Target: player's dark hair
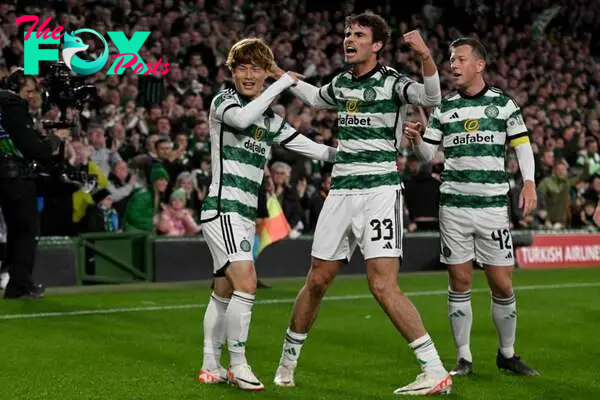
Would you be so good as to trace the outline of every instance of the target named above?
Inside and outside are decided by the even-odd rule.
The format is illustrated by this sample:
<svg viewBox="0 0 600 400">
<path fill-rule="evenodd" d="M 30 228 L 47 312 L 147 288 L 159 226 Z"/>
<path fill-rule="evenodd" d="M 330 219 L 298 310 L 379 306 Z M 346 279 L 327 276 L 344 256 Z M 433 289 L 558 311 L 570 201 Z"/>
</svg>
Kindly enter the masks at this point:
<svg viewBox="0 0 600 400">
<path fill-rule="evenodd" d="M 373 43 L 378 42 L 382 42 L 382 47 L 378 54 L 379 56 L 383 52 L 389 41 L 391 36 L 391 32 L 388 23 L 380 16 L 368 11 L 357 15 L 353 15 L 346 17 L 345 24 L 345 29 L 349 28 L 352 25 L 358 24 L 356 25 L 371 28 Z"/>
<path fill-rule="evenodd" d="M 470 46 L 474 55 L 479 58 L 487 62 L 487 52 L 483 44 L 477 39 L 469 37 L 461 37 L 454 40 L 450 45 L 450 50 L 457 47 L 465 45 Z"/>
</svg>

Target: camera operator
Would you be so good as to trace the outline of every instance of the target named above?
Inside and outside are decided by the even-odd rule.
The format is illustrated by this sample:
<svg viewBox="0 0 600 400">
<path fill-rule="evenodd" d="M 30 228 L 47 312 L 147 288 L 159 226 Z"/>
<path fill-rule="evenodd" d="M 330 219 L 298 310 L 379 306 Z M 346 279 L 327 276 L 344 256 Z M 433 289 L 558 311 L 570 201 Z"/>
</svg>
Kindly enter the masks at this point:
<svg viewBox="0 0 600 400">
<path fill-rule="evenodd" d="M 7 77 L 0 92 L 0 206 L 3 212 L 7 228 L 7 249 L 6 262 L 10 276 L 9 282 L 4 292 L 4 299 L 31 298 L 43 297 L 44 287 L 35 284 L 32 277 L 39 231 L 39 219 L 37 207 L 35 173 L 34 163 L 51 164 L 56 156 L 60 157 L 63 150 L 61 137 L 51 134 L 44 137 L 37 132 L 29 112 L 29 107 L 39 94 L 40 89 L 34 76 L 25 75 L 21 67 Z"/>
</svg>

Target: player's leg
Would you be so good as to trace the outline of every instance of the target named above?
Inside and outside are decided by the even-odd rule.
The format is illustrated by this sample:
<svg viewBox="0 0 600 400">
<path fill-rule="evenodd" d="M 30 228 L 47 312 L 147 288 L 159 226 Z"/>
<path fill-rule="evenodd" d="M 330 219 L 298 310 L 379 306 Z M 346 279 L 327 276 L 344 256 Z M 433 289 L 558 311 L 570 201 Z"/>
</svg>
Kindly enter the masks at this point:
<svg viewBox="0 0 600 400">
<path fill-rule="evenodd" d="M 203 363 L 198 379 L 200 383 L 211 384 L 227 382 L 227 372 L 221 365 L 220 359 L 226 340 L 226 322 L 225 315 L 233 292 L 233 288 L 225 276 L 225 268 L 229 263 L 227 247 L 223 234 L 221 216 L 215 220 L 202 224 L 203 234 L 209 248 L 213 262 L 213 290 L 210 296 L 208 305 L 205 311 L 203 325 L 204 334 Z"/>
<path fill-rule="evenodd" d="M 0 208 L 0 291 L 4 290 L 8 283 L 10 276 L 9 278 L 8 268 L 5 264 L 6 254 L 6 240 L 7 230 L 3 214 Z"/>
<path fill-rule="evenodd" d="M 472 373 L 472 364 L 473 360 L 470 347 L 470 336 L 473 319 L 471 301 L 472 260 L 475 255 L 473 237 L 474 232 L 469 212 L 458 208 L 442 207 L 440 211 L 440 239 L 441 248 L 440 261 L 448 266 L 449 281 L 448 294 L 448 314 L 453 338 L 457 351 L 457 364 L 451 372 L 454 375 L 468 375 Z"/>
<path fill-rule="evenodd" d="M 512 372 L 519 375 L 533 376 L 539 373 L 526 365 L 515 353 L 514 345 L 515 345 L 517 321 L 517 309 L 516 298 L 512 284 L 512 275 L 514 268 L 514 255 L 511 234 L 509 228 L 508 213 L 503 209 L 486 209 L 478 212 L 476 247 L 477 258 L 484 264 L 486 275 L 491 292 L 491 298 L 492 317 L 498 334 L 499 348 L 496 361 L 498 368 Z"/>
<path fill-rule="evenodd" d="M 228 286 L 220 279 L 218 284 L 223 284 L 223 291 L 219 294 L 226 294 L 225 289 L 231 292 L 231 296 L 222 320 L 225 332 L 230 361 L 230 368 L 228 372 L 228 380 L 240 388 L 246 390 L 263 390 L 264 386 L 253 373 L 247 361 L 245 351 L 250 325 L 256 290 L 256 272 L 253 264 L 252 245 L 254 238 L 254 223 L 235 215 L 226 214 L 211 222 L 204 225 L 204 233 L 215 262 L 215 276 L 219 277 L 226 276 Z M 217 289 L 217 281 L 214 288 Z"/>
<path fill-rule="evenodd" d="M 444 393 L 450 393 L 452 380 L 441 361 L 433 341 L 425 329 L 420 315 L 413 303 L 403 294 L 398 285 L 398 275 L 402 253 L 402 199 L 400 190 L 384 191 L 355 200 L 362 203 L 356 208 L 364 211 L 353 220 L 353 231 L 359 239 L 359 244 L 366 260 L 369 287 L 375 298 L 414 352 L 421 366 L 423 373 L 418 376 L 416 381 L 398 389 L 394 393 L 400 395 L 410 395 Z"/>
<path fill-rule="evenodd" d="M 4 262 L 6 253 L 6 242 L 2 241 L 0 241 L 0 291 L 4 290 L 8 283 L 10 278 L 8 271 L 8 269 Z"/>
<path fill-rule="evenodd" d="M 301 350 L 309 331 L 317 317 L 321 301 L 327 289 L 334 279 L 343 262 L 339 260 L 348 259 L 353 249 L 349 242 L 347 233 L 352 213 L 349 201 L 345 196 L 330 195 L 326 199 L 317 223 L 313 241 L 312 258 L 311 266 L 304 285 L 299 292 L 293 307 L 290 324 L 286 332 L 279 364 L 274 380 L 275 385 L 291 387 L 295 385 L 294 372 L 300 356 Z"/>
<path fill-rule="evenodd" d="M 294 374 L 303 346 L 309 331 L 317 317 L 321 301 L 327 289 L 334 279 L 343 262 L 339 261 L 332 261 L 313 258 L 310 270 L 304 285 L 298 294 L 293 307 L 290 325 L 286 331 L 284 342 L 278 368 L 275 375 L 274 383 L 279 386 L 290 387 L 295 385 Z"/>
<path fill-rule="evenodd" d="M 227 310 L 233 290 L 231 285 L 225 276 L 216 276 L 214 279 L 214 288 L 205 312 L 203 324 L 204 336 L 203 365 L 199 375 L 199 382 L 208 384 L 225 382 L 227 378 L 227 372 L 221 365 L 220 359 L 226 340 L 226 331 L 225 314 Z"/>
</svg>

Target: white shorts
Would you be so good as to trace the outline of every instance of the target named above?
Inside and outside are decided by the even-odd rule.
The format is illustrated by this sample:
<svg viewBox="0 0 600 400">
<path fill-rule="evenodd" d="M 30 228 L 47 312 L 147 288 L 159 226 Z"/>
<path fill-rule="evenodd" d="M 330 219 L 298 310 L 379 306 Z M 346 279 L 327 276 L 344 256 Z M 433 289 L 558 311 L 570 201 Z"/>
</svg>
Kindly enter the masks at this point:
<svg viewBox="0 0 600 400">
<path fill-rule="evenodd" d="M 509 227 L 509 216 L 507 208 L 500 208 L 469 209 L 450 207 L 440 207 L 439 219 L 440 223 L 441 247 L 440 261 L 447 264 L 454 265 L 463 263 L 473 259 L 485 265 L 500 266 L 514 266 L 514 256 L 511 233 Z"/>
<path fill-rule="evenodd" d="M 365 259 L 380 257 L 402 257 L 402 232 L 403 228 L 402 201 L 401 187 L 397 189 L 387 189 L 366 194 L 329 194 L 326 198 L 316 226 L 311 253 L 313 257 L 325 260 L 350 260 L 357 243 Z"/>
<path fill-rule="evenodd" d="M 243 218 L 236 214 L 222 214 L 214 220 L 202 224 L 202 228 L 203 236 L 206 241 L 213 260 L 213 276 L 225 276 L 225 269 L 231 263 L 237 261 L 253 261 L 253 250 L 255 235 L 255 223 Z"/>
</svg>

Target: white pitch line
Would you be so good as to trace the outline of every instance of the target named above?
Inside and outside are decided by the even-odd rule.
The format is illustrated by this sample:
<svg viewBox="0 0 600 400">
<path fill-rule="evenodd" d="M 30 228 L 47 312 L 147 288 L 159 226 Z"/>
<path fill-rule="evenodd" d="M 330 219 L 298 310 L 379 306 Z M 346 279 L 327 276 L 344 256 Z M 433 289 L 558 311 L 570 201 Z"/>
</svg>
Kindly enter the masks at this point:
<svg viewBox="0 0 600 400">
<path fill-rule="evenodd" d="M 73 316 L 101 315 L 136 312 L 161 311 L 205 308 L 208 304 L 182 304 L 180 305 L 150 306 L 121 308 L 98 309 L 82 310 L 62 312 L 31 313 L 27 314 L 14 314 L 0 315 L 0 320 L 28 319 L 41 318 Z M 554 285 L 531 285 L 515 287 L 515 291 L 545 290 L 575 288 L 581 288 L 600 287 L 600 282 L 591 282 L 589 283 L 553 284 Z M 324 298 L 325 301 L 337 301 L 360 300 L 373 298 L 371 294 L 360 294 L 358 295 L 352 295 L 330 296 Z M 429 291 L 404 292 L 411 297 L 443 295 L 448 294 L 447 290 L 433 290 Z M 260 305 L 277 304 L 287 304 L 295 302 L 295 298 L 286 298 L 284 299 L 266 299 L 257 301 L 254 303 Z M 489 288 L 473 288 L 472 293 L 489 292 Z"/>
</svg>

